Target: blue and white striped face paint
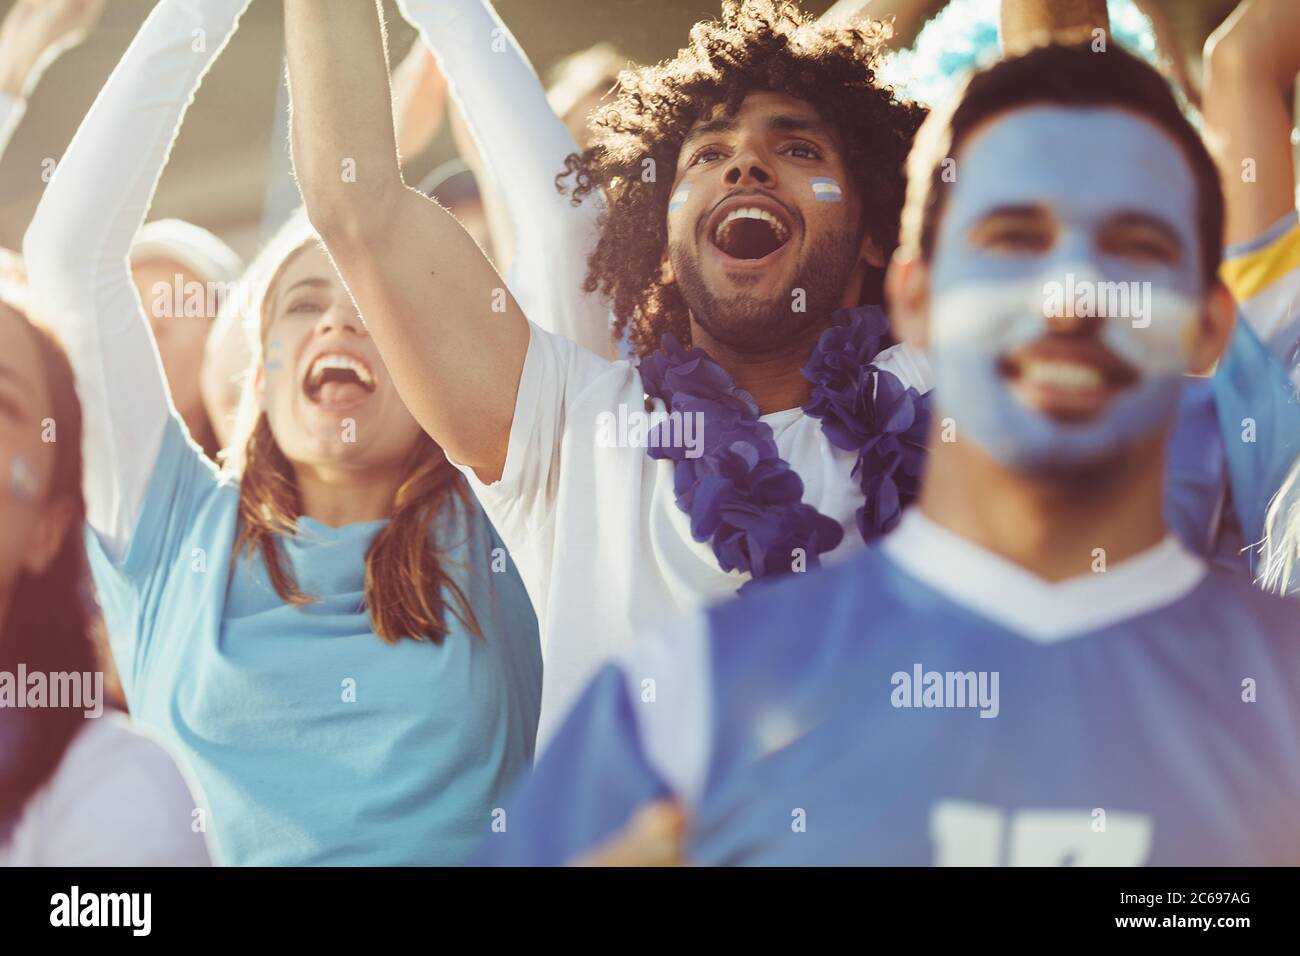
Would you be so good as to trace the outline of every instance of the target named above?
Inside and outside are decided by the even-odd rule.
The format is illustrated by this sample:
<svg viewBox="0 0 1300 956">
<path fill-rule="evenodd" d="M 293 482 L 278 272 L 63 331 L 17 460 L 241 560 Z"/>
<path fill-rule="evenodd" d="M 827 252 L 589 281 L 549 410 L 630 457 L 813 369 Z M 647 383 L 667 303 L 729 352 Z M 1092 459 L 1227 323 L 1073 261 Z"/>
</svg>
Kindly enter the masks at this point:
<svg viewBox="0 0 1300 956">
<path fill-rule="evenodd" d="M 958 156 L 959 174 L 940 223 L 931 270 L 930 340 L 938 406 L 956 417 L 958 429 L 1003 463 L 1024 470 L 1067 467 L 1103 459 L 1124 445 L 1167 424 L 1174 414 L 1204 293 L 1195 216 L 1197 190 L 1190 166 L 1178 145 L 1150 123 L 1120 110 L 1044 106 L 1018 110 L 977 133 Z M 1061 306 L 1101 320 L 1093 335 L 1051 335 L 1051 320 Z M 1055 402 L 1056 415 L 1043 410 L 1043 395 Z"/>
<path fill-rule="evenodd" d="M 681 209 L 686 205 L 691 187 L 690 184 L 682 184 L 674 191 L 669 200 L 668 207 L 669 215 Z"/>
<path fill-rule="evenodd" d="M 819 202 L 830 202 L 837 203 L 841 201 L 843 197 L 842 189 L 836 180 L 828 177 L 811 177 L 810 184 L 815 199 Z"/>
</svg>

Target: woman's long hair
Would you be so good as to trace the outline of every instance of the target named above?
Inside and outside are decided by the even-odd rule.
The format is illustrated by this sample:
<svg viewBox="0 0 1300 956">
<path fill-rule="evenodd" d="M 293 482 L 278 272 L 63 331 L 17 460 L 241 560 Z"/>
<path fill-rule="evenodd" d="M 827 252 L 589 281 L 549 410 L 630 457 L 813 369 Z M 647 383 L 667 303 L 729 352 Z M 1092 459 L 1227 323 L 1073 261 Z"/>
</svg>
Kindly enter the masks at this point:
<svg viewBox="0 0 1300 956">
<path fill-rule="evenodd" d="M 1284 595 L 1300 591 L 1300 459 L 1298 459 L 1289 476 L 1271 503 L 1266 516 L 1264 541 L 1262 545 L 1263 565 L 1259 576 L 1260 584 L 1268 590 Z"/>
<path fill-rule="evenodd" d="M 466 482 L 431 438 L 421 431 L 402 466 L 402 480 L 394 496 L 390 519 L 367 549 L 363 599 L 376 634 L 388 644 L 404 638 L 441 642 L 448 632 L 446 619 L 448 611 L 476 637 L 483 637 L 476 616 L 462 588 L 443 566 L 442 551 L 435 535 L 437 518 L 444 508 L 460 508 L 469 521 L 475 510 Z M 282 600 L 295 606 L 310 603 L 314 598 L 302 592 L 283 558 L 278 539 L 297 533 L 301 502 L 293 468 L 274 438 L 266 414 L 258 408 L 253 383 L 264 359 L 266 338 L 272 318 L 269 306 L 279 280 L 295 255 L 319 241 L 302 215 L 296 215 L 249 269 L 247 281 L 257 282 L 260 292 L 251 308 L 257 331 L 252 367 L 245 380 L 241 406 L 225 467 L 239 480 L 239 526 L 231 561 L 260 554 L 273 587 Z"/>
<path fill-rule="evenodd" d="M 66 530 L 53 562 L 41 573 L 21 572 L 14 584 L 6 619 L 0 623 L 0 670 L 14 675 L 21 663 L 29 673 L 91 673 L 97 666 L 90 630 L 92 611 L 84 543 L 85 509 L 82 487 L 82 419 L 73 370 L 64 351 L 51 332 L 31 319 L 30 310 L 20 306 L 16 289 L 0 288 L 0 309 L 9 309 L 23 321 L 33 338 L 51 404 L 45 415 L 56 423 L 58 440 L 53 443 L 54 465 L 45 503 L 65 502 L 69 512 Z M 16 754 L 9 755 L 0 792 L 0 820 L 17 815 L 28 800 L 53 774 L 70 742 L 85 725 L 84 707 L 46 707 L 19 711 L 27 725 Z"/>
</svg>

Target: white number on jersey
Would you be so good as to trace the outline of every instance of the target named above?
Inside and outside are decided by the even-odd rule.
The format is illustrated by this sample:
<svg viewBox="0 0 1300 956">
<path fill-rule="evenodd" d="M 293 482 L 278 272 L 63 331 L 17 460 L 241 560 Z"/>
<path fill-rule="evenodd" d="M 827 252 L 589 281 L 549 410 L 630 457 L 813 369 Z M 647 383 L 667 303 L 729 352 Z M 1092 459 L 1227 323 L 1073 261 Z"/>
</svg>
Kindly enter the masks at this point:
<svg viewBox="0 0 1300 956">
<path fill-rule="evenodd" d="M 931 807 L 930 833 L 935 849 L 935 866 L 1047 866 L 1064 865 L 1087 866 L 1135 866 L 1144 864 L 1151 847 L 1153 824 L 1148 816 L 1117 811 L 1106 812 L 1099 828 L 1094 810 L 1020 810 L 1009 814 L 998 807 L 965 801 L 943 800 Z"/>
</svg>

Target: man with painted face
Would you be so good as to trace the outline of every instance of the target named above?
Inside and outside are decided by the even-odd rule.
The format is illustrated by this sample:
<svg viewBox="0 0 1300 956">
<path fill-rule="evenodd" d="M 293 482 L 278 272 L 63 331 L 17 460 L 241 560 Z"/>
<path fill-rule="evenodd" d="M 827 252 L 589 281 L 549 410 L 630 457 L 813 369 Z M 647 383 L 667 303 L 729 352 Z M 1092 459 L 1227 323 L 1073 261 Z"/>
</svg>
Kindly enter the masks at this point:
<svg viewBox="0 0 1300 956">
<path fill-rule="evenodd" d="M 917 490 L 926 432 L 929 367 L 921 350 L 889 342 L 881 301 L 885 262 L 895 246 L 904 188 L 902 164 L 923 111 L 878 82 L 874 71 L 884 31 L 880 24 L 828 25 L 764 0 L 725 4 L 720 20 L 695 24 L 690 45 L 671 60 L 627 74 L 616 103 L 593 122 L 594 146 L 569 160 L 575 199 L 606 201 L 585 288 L 609 299 L 641 362 L 609 362 L 544 329 L 542 295 L 524 312 L 455 219 L 402 183 L 393 139 L 379 22 L 365 4 L 286 4 L 295 162 L 304 200 L 406 401 L 422 425 L 460 466 L 509 547 L 541 621 L 545 667 L 540 747 L 601 663 L 629 648 L 634 627 L 730 596 L 744 585 L 844 557 L 894 526 Z M 1254 449 L 1277 447 L 1279 432 L 1263 410 L 1237 411 L 1266 385 L 1244 373 L 1218 375 L 1183 417 L 1170 470 L 1175 529 L 1195 551 L 1232 555 L 1219 534 L 1225 483 L 1222 430 L 1249 415 L 1258 421 L 1259 443 L 1232 465 L 1238 504 L 1266 502 L 1286 474 Z M 1124 403 L 1140 426 L 1158 412 L 1136 394 Z M 486 46 L 497 28 L 489 18 L 475 36 Z M 648 428 L 647 403 L 669 420 Z M 1262 504 L 1242 528 L 1262 528 Z M 1267 354 L 1229 368 L 1259 368 Z"/>
<path fill-rule="evenodd" d="M 924 357 L 890 344 L 880 308 L 849 308 L 881 301 L 884 265 L 896 242 L 906 151 L 924 112 L 876 81 L 874 70 L 885 32 L 879 23 L 831 27 L 768 0 L 726 4 L 720 21 L 696 24 L 691 46 L 673 60 L 639 71 L 610 116 L 596 122 L 597 145 L 570 160 L 579 200 L 604 198 L 608 214 L 592 255 L 589 292 L 606 294 L 642 358 L 640 365 L 608 361 L 545 329 L 562 325 L 534 311 L 526 317 L 475 244 L 445 211 L 403 185 L 396 159 L 378 17 L 364 4 L 286 3 L 295 167 L 307 207 L 412 411 L 466 474 L 511 549 L 542 625 L 545 660 L 541 744 L 602 660 L 626 646 L 636 623 L 730 596 L 750 580 L 813 567 L 833 552 L 846 553 L 897 522 L 901 499 L 914 491 L 924 437 L 921 391 L 929 388 Z M 494 20 L 474 35 L 461 2 L 441 13 L 487 49 Z M 657 430 L 646 420 L 647 393 L 659 412 L 676 414 Z M 357 175 L 340 182 L 340 164 L 355 164 Z"/>
<path fill-rule="evenodd" d="M 1159 75 L 1131 56 L 1053 45 L 978 72 L 948 110 L 927 119 L 911 155 L 902 240 L 888 278 L 895 333 L 930 354 L 936 381 L 934 434 L 919 503 L 878 546 L 822 572 L 776 584 L 640 640 L 622 667 L 607 666 L 587 688 L 510 810 L 510 832 L 487 837 L 479 859 L 496 863 L 561 863 L 597 847 L 643 804 L 670 796 L 684 804 L 691 825 L 686 857 L 700 864 L 1190 865 L 1300 862 L 1300 768 L 1293 744 L 1300 714 L 1300 609 L 1208 564 L 1171 534 L 1164 519 L 1164 462 L 1187 374 L 1208 370 L 1231 335 L 1234 305 L 1217 280 L 1223 200 L 1210 159 Z"/>
</svg>

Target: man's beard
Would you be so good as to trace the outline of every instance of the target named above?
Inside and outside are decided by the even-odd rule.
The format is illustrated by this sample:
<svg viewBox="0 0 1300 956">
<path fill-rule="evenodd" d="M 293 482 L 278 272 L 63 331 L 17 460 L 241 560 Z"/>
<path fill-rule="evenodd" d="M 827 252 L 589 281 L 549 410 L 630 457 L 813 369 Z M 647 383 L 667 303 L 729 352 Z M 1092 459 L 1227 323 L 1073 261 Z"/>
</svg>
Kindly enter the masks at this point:
<svg viewBox="0 0 1300 956">
<path fill-rule="evenodd" d="M 843 300 L 845 288 L 859 259 L 860 236 L 850 229 L 825 234 L 797 264 L 795 277 L 790 289 L 767 298 L 759 298 L 742 292 L 727 298 L 716 297 L 706 286 L 696 257 L 679 243 L 670 246 L 670 259 L 678 285 L 696 323 L 715 340 L 736 352 L 754 354 L 770 353 L 806 337 L 814 330 L 824 326 Z M 794 290 L 803 290 L 803 297 L 796 297 Z M 753 276 L 751 281 L 757 283 L 761 277 Z"/>
</svg>

